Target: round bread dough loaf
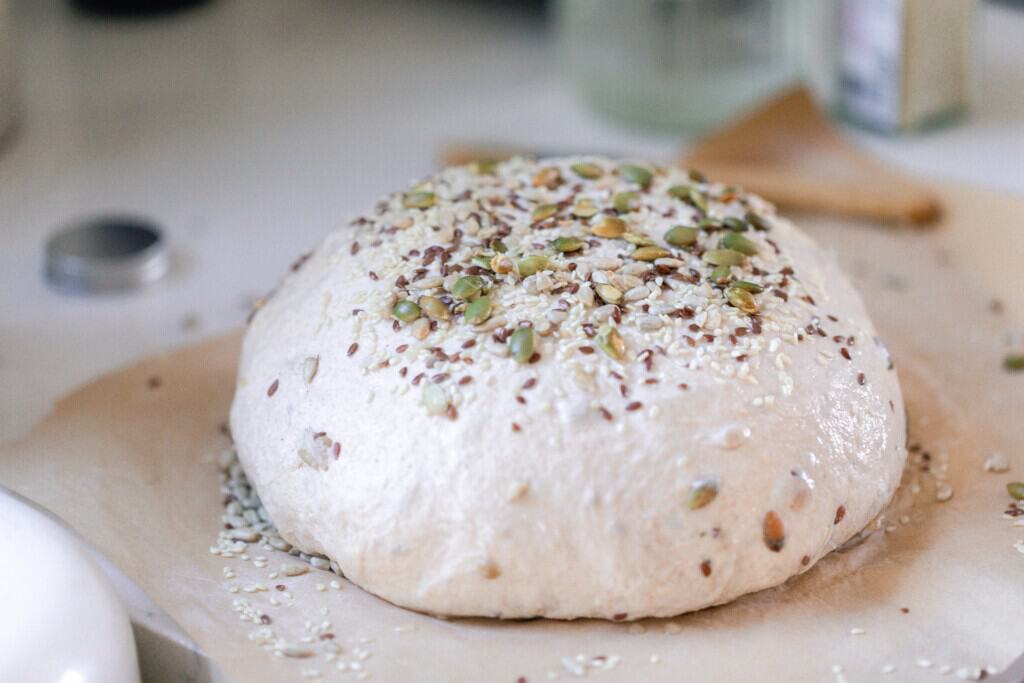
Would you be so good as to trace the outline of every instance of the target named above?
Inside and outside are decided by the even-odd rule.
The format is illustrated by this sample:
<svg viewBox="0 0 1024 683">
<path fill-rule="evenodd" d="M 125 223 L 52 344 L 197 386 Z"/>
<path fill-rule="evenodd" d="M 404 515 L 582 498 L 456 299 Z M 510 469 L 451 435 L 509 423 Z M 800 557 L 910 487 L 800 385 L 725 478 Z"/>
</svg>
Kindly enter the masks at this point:
<svg viewBox="0 0 1024 683">
<path fill-rule="evenodd" d="M 904 409 L 896 374 L 859 297 L 832 258 L 758 197 L 677 169 L 589 157 L 485 163 L 452 168 L 379 202 L 371 212 L 334 231 L 316 251 L 300 260 L 253 317 L 244 341 L 231 425 L 241 461 L 283 538 L 303 550 L 327 555 L 357 585 L 398 605 L 441 615 L 628 619 L 679 614 L 782 583 L 861 531 L 884 507 L 899 483 L 906 456 Z"/>
</svg>

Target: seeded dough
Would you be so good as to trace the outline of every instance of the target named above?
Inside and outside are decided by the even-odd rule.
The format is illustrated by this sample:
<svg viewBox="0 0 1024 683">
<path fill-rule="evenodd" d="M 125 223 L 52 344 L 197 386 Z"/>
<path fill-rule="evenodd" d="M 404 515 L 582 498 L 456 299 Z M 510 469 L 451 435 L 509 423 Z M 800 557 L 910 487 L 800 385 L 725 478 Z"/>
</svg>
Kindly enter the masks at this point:
<svg viewBox="0 0 1024 683">
<path fill-rule="evenodd" d="M 906 455 L 904 411 L 897 376 L 856 292 L 830 256 L 760 199 L 683 171 L 590 157 L 455 167 L 378 203 L 374 211 L 337 230 L 308 258 L 301 259 L 254 316 L 245 338 L 231 423 L 240 458 L 282 537 L 303 550 L 325 554 L 357 585 L 401 606 L 446 615 L 628 619 L 679 614 L 782 583 L 858 533 L 878 514 L 897 488 Z M 462 297 L 488 296 L 492 304 L 487 321 L 469 324 Z M 701 227 L 692 246 L 668 245 L 663 235 L 676 225 Z M 407 299 L 447 320 L 412 319 L 413 307 L 394 305 Z M 712 261 L 742 261 L 714 274 Z M 671 241 L 683 245 L 693 236 L 677 230 Z M 470 314 L 485 317 L 481 301 Z"/>
</svg>

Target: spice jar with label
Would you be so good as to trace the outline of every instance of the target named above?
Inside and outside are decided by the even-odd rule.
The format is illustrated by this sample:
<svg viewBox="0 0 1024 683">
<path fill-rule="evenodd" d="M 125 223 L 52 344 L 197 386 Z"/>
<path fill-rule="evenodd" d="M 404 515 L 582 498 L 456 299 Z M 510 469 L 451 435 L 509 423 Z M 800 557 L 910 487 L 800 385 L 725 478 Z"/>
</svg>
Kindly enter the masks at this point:
<svg viewBox="0 0 1024 683">
<path fill-rule="evenodd" d="M 919 129 L 954 119 L 966 112 L 970 94 L 974 13 L 976 3 L 972 0 L 840 0 L 840 82 L 839 105 L 843 115 L 855 123 L 886 132 Z"/>
</svg>

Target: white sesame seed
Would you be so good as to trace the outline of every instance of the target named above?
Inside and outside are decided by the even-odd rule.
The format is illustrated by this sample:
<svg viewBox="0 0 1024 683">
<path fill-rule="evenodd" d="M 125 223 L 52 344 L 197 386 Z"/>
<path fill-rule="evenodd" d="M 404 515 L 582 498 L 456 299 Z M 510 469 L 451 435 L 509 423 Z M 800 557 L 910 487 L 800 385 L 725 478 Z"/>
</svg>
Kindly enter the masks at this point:
<svg viewBox="0 0 1024 683">
<path fill-rule="evenodd" d="M 984 471 L 988 472 L 999 473 L 1009 471 L 1009 462 L 1007 457 L 1004 453 L 996 452 L 988 456 L 984 463 Z"/>
</svg>

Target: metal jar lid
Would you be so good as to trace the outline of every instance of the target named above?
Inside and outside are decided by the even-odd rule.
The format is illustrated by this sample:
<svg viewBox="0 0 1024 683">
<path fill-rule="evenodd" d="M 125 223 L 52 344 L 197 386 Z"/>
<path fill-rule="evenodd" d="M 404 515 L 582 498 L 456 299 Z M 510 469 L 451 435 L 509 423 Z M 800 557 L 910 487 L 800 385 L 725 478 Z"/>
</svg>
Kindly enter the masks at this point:
<svg viewBox="0 0 1024 683">
<path fill-rule="evenodd" d="M 140 217 L 125 215 L 106 215 L 87 219 L 57 232 L 46 242 L 45 271 L 47 280 L 54 286 L 64 291 L 86 293 L 132 290 L 161 279 L 170 269 L 171 258 L 159 228 L 151 221 Z"/>
</svg>

